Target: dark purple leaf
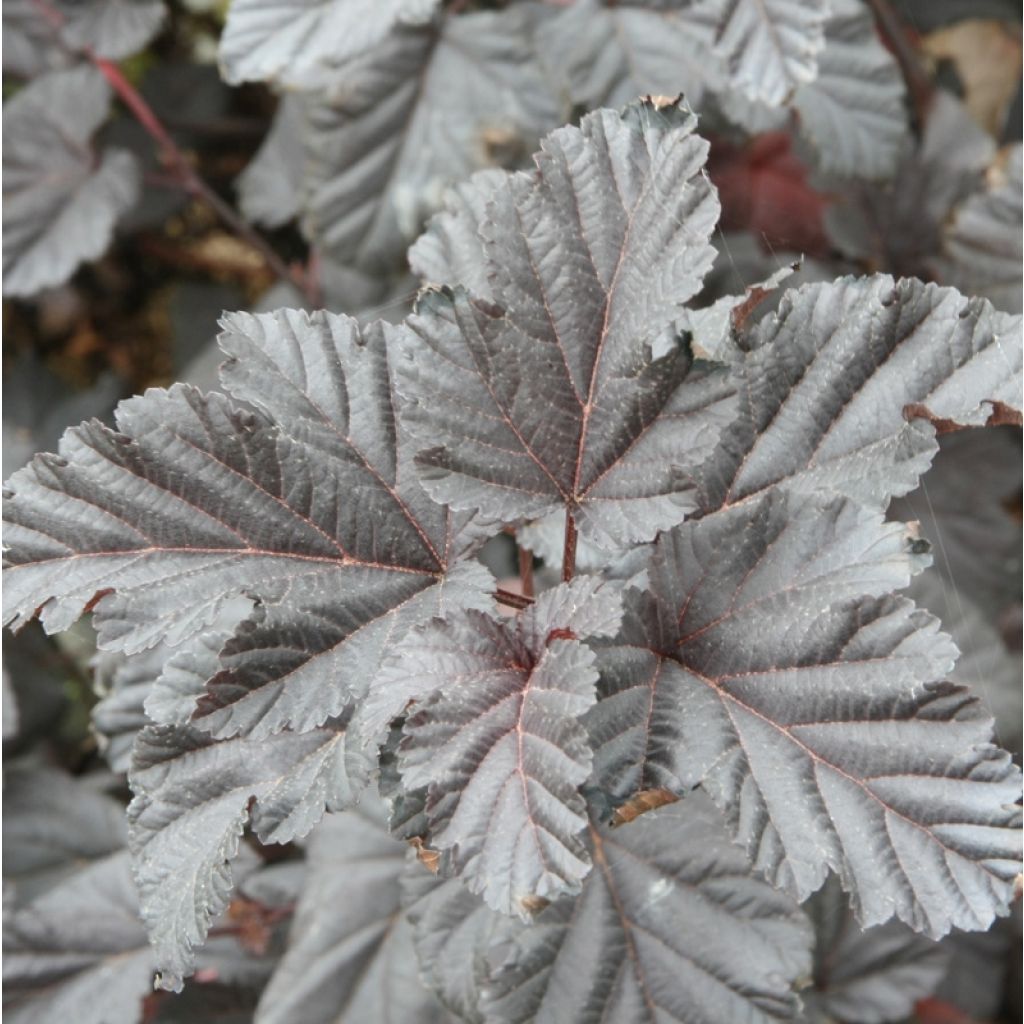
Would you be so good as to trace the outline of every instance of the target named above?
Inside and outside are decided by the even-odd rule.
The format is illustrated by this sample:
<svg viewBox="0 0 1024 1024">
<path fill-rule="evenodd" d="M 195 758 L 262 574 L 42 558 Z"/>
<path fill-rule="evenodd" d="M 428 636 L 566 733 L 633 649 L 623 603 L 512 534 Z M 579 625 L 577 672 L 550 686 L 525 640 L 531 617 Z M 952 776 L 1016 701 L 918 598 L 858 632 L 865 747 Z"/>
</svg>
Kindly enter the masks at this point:
<svg viewBox="0 0 1024 1024">
<path fill-rule="evenodd" d="M 426 294 L 405 331 L 398 388 L 406 400 L 402 417 L 420 441 L 424 485 L 437 500 L 507 521 L 570 507 L 582 532 L 608 546 L 643 540 L 680 521 L 693 506 L 691 472 L 708 451 L 729 408 L 728 392 L 712 374 L 687 380 L 692 361 L 687 346 L 677 338 L 683 303 L 697 292 L 715 253 L 707 241 L 717 219 L 718 203 L 702 171 L 707 146 L 693 134 L 694 118 L 681 107 L 645 102 L 618 115 L 604 110 L 586 117 L 579 128 L 558 129 L 544 141 L 535 173 L 509 176 L 502 188 L 490 188 L 481 232 L 496 306 L 446 291 Z"/>
</svg>

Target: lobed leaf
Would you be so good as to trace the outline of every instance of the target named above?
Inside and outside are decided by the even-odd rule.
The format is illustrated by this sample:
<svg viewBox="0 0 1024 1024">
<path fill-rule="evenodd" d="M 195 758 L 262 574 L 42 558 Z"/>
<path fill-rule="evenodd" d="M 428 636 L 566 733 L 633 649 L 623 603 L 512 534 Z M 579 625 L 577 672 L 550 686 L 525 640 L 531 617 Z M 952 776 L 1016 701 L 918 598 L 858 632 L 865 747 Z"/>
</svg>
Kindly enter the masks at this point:
<svg viewBox="0 0 1024 1024">
<path fill-rule="evenodd" d="M 20 904 L 32 899 L 89 862 L 97 861 L 121 849 L 125 843 L 126 833 L 122 804 L 83 781 L 58 770 L 28 763 L 9 763 L 4 766 L 3 869 L 9 901 Z"/>
<path fill-rule="evenodd" d="M 659 107 L 647 101 L 618 114 L 602 110 L 583 119 L 579 128 L 561 128 L 546 138 L 534 173 L 509 176 L 502 188 L 491 190 L 481 231 L 495 306 L 458 292 L 428 292 L 403 331 L 398 386 L 404 398 L 403 420 L 426 449 L 419 458 L 425 488 L 439 501 L 506 521 L 570 508 L 582 533 L 606 547 L 636 542 L 680 521 L 693 506 L 690 473 L 711 447 L 730 406 L 723 374 L 712 367 L 687 380 L 693 360 L 676 337 L 682 304 L 696 293 L 714 254 L 707 240 L 717 220 L 718 202 L 702 171 L 707 145 L 693 135 L 694 118 L 677 104 Z"/>
<path fill-rule="evenodd" d="M 107 1024 L 111 1021 L 141 1022 L 143 1001 L 151 989 L 153 960 L 137 910 L 137 901 L 126 852 L 121 851 L 96 860 L 4 920 L 4 1014 L 20 1024 L 59 1024 L 71 1020 L 84 1024 Z"/>
<path fill-rule="evenodd" d="M 770 502 L 730 509 L 663 535 L 655 546 L 648 594 L 636 592 L 626 614 L 621 644 L 602 662 L 602 689 L 611 701 L 594 745 L 627 744 L 597 759 L 613 777 L 616 759 L 654 762 L 638 785 L 703 786 L 725 812 L 732 832 L 772 883 L 802 899 L 821 886 L 830 868 L 839 874 L 865 926 L 895 917 L 936 938 L 953 927 L 984 928 L 1007 909 L 1020 860 L 1019 772 L 1007 754 L 991 745 L 991 720 L 967 690 L 943 680 L 958 652 L 933 619 L 902 599 L 855 596 L 887 592 L 905 581 L 914 560 L 902 536 L 848 504 L 813 510 L 803 519 Z M 649 733 L 623 727 L 627 708 L 634 724 L 645 707 Z M 847 522 L 838 529 L 825 525 L 834 516 Z"/>
<path fill-rule="evenodd" d="M 779 656 L 802 666 L 805 650 L 786 651 L 831 604 L 868 595 L 881 596 L 903 587 L 931 561 L 914 530 L 897 523 L 884 523 L 882 517 L 844 500 L 799 502 L 774 493 L 744 506 L 723 511 L 663 535 L 654 547 L 644 588 L 627 592 L 622 641 L 598 647 L 601 700 L 585 717 L 594 749 L 594 780 L 618 804 L 636 792 L 663 789 L 681 794 L 694 783 L 686 766 L 688 729 L 701 729 L 703 719 L 687 723 L 694 713 L 679 688 L 679 678 L 672 663 L 680 637 L 691 633 L 699 643 L 706 630 L 712 639 L 722 637 L 722 671 L 731 669 L 769 643 Z M 945 655 L 949 661 L 954 656 L 947 644 Z"/>
<path fill-rule="evenodd" d="M 273 120 L 260 148 L 236 180 L 239 208 L 247 220 L 272 228 L 280 227 L 297 217 L 301 210 L 304 161 L 302 146 L 303 133 L 306 123 L 306 102 L 299 94 L 288 94 L 280 98 Z"/>
<path fill-rule="evenodd" d="M 995 311 L 985 299 L 967 299 L 954 290 L 880 275 L 802 287 L 785 295 L 775 314 L 758 322 L 746 342 L 750 354 L 733 368 L 740 412 L 701 471 L 704 481 L 701 505 L 704 510 L 718 509 L 777 487 L 801 494 L 843 494 L 864 502 L 881 503 L 912 490 L 936 451 L 932 422 L 944 427 L 982 425 L 991 417 L 1020 420 L 1022 382 L 1021 318 Z"/>
<path fill-rule="evenodd" d="M 469 888 L 497 910 L 527 917 L 538 901 L 576 891 L 590 866 L 579 834 L 586 825 L 586 807 L 579 789 L 590 774 L 590 748 L 579 718 L 595 698 L 596 671 L 592 652 L 580 640 L 588 636 L 611 636 L 621 617 L 620 587 L 587 576 L 545 592 L 510 624 L 473 611 L 432 623 L 408 637 L 396 658 L 399 666 L 381 680 L 394 695 L 383 721 L 400 711 L 411 696 L 421 701 L 406 720 L 398 767 L 407 789 L 426 787 L 427 840 L 432 848 L 451 852 L 452 865 Z"/>
<path fill-rule="evenodd" d="M 632 5 L 596 0 L 576 0 L 554 19 L 538 42 L 550 63 L 561 70 L 574 103 L 588 111 L 601 107 L 617 108 L 644 95 L 685 95 L 688 103 L 699 110 L 709 78 L 707 43 L 711 37 L 711 19 L 705 14 L 702 25 L 695 22 L 702 15 L 688 1 Z"/>
<path fill-rule="evenodd" d="M 485 1019 L 481 1008 L 482 990 L 488 983 L 490 949 L 515 936 L 522 926 L 514 919 L 493 911 L 456 878 L 440 878 L 424 870 L 419 862 L 410 860 L 401 878 L 402 902 L 407 919 L 412 926 L 413 942 L 423 981 L 446 1007 L 461 1020 L 481 1024 Z"/>
<path fill-rule="evenodd" d="M 614 830 L 589 828 L 594 868 L 576 901 L 562 901 L 541 912 L 536 923 L 491 953 L 497 965 L 482 996 L 487 1021 L 586 1024 L 604 1019 L 648 1024 L 667 1019 L 774 1021 L 795 1019 L 798 1004 L 791 986 L 809 967 L 807 922 L 796 906 L 753 874 L 742 852 L 730 843 L 715 812 L 698 793 L 679 803 L 647 813 L 629 825 Z"/>
<path fill-rule="evenodd" d="M 143 49 L 155 36 L 163 24 L 167 13 L 163 0 L 67 0 L 51 0 L 53 7 L 64 17 L 60 35 L 65 45 L 76 51 L 90 50 L 98 56 L 111 60 L 121 60 Z"/>
<path fill-rule="evenodd" d="M 804 907 L 814 926 L 816 935 L 814 985 L 801 993 L 804 1006 L 804 1018 L 808 1023 L 845 1022 L 852 1024 L 880 1024 L 904 1020 L 913 1013 L 916 1002 L 934 994 L 948 969 L 948 951 L 940 945 L 917 935 L 899 922 L 891 922 L 862 932 L 852 918 L 845 895 L 834 876 Z"/>
<path fill-rule="evenodd" d="M 543 133 L 561 123 L 569 115 L 537 59 L 533 36 L 545 8 L 522 3 L 501 11 L 485 11 L 444 19 L 439 25 L 401 29 L 348 63 L 319 100 L 309 106 L 306 143 L 305 231 L 333 260 L 377 274 L 398 270 L 408 244 L 416 237 L 425 218 L 437 208 L 444 188 L 483 167 L 521 164 Z"/>
<path fill-rule="evenodd" d="M 219 741 L 185 726 L 150 726 L 136 740 L 130 779 L 135 796 L 129 808 L 129 835 L 142 912 L 156 954 L 162 987 L 177 991 L 193 963 L 193 950 L 205 940 L 212 919 L 226 907 L 232 883 L 231 862 L 238 853 L 240 837 L 248 820 L 261 841 L 283 843 L 306 835 L 326 811 L 350 807 L 369 778 L 370 762 L 347 744 L 346 722 L 333 721 L 306 733 L 283 732 L 259 741 L 236 739 Z"/>
<path fill-rule="evenodd" d="M 997 309 L 1019 314 L 1022 309 L 1022 292 L 1019 269 L 1024 251 L 1021 240 L 1022 208 L 1022 148 L 1019 143 L 1005 155 L 1004 166 L 993 168 L 987 189 L 969 197 L 956 209 L 944 232 L 943 251 L 936 261 L 936 269 L 940 278 L 971 294 L 985 295 Z"/>
<path fill-rule="evenodd" d="M 92 422 L 65 435 L 61 456 L 41 456 L 11 479 L 6 503 L 8 555 L 5 616 L 17 625 L 39 611 L 48 630 L 64 628 L 94 603 L 101 646 L 136 651 L 162 639 L 174 645 L 210 625 L 224 601 L 243 592 L 261 602 L 225 648 L 220 670 L 196 713 L 204 728 L 218 735 L 266 735 L 285 727 L 306 729 L 339 713 L 368 686 L 386 644 L 411 625 L 451 606 L 489 607 L 490 575 L 477 563 L 453 564 L 476 541 L 465 530 L 468 517 L 451 515 L 428 500 L 416 480 L 392 408 L 390 369 L 382 324 L 362 330 L 348 317 L 285 313 L 231 317 L 222 342 L 229 354 L 224 383 L 236 396 L 271 413 L 243 412 L 225 397 L 180 386 L 121 403 L 117 433 Z"/>
<path fill-rule="evenodd" d="M 824 25 L 825 45 L 818 58 L 818 74 L 814 80 L 798 88 L 791 100 L 801 122 L 801 130 L 815 148 L 819 167 L 826 172 L 865 178 L 887 178 L 895 172 L 909 128 L 906 110 L 903 78 L 895 58 L 880 41 L 871 11 L 856 0 L 830 0 L 831 10 Z"/>
</svg>

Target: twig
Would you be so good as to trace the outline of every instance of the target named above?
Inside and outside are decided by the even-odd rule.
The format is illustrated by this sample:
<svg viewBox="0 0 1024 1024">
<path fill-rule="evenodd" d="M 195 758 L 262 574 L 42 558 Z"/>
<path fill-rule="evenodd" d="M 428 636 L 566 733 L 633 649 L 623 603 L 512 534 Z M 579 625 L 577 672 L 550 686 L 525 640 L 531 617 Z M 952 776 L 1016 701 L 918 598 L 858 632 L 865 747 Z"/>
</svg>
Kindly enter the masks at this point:
<svg viewBox="0 0 1024 1024">
<path fill-rule="evenodd" d="M 515 593 L 499 588 L 494 592 L 495 600 L 506 606 L 520 610 L 530 606 L 534 601 L 532 597 Z"/>
<path fill-rule="evenodd" d="M 269 269 L 279 278 L 298 287 L 311 304 L 315 304 L 316 292 L 304 275 L 293 273 L 263 237 L 208 185 L 192 166 L 184 153 L 169 134 L 153 110 L 139 92 L 125 77 L 117 65 L 99 56 L 88 46 L 78 51 L 101 72 L 121 100 L 158 146 L 161 161 L 184 191 L 207 204 L 231 231 L 258 251 Z M 63 15 L 46 0 L 34 0 L 55 31 L 59 31 L 64 22 Z"/>
<path fill-rule="evenodd" d="M 565 535 L 563 554 L 562 577 L 563 582 L 568 582 L 573 578 L 575 571 L 577 536 L 576 524 L 571 510 L 567 508 L 566 513 Z"/>
<path fill-rule="evenodd" d="M 533 597 L 534 593 L 533 564 L 533 552 L 524 547 L 519 547 L 518 553 L 519 571 L 521 583 L 521 588 L 524 596 Z"/>
<path fill-rule="evenodd" d="M 916 122 L 919 127 L 924 124 L 934 91 L 934 86 L 926 70 L 922 66 L 916 51 L 909 41 L 902 23 L 887 0 L 868 0 L 884 39 L 896 58 L 911 97 Z"/>
</svg>

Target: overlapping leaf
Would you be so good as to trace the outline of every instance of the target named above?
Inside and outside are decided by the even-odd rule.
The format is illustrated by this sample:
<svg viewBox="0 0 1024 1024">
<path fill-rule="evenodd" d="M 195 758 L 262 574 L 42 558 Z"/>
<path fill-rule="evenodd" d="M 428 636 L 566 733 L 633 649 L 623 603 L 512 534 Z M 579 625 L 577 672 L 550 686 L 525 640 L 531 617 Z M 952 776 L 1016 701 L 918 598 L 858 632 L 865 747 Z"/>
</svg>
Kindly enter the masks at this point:
<svg viewBox="0 0 1024 1024">
<path fill-rule="evenodd" d="M 135 737 L 147 725 L 153 723 L 168 725 L 188 723 L 209 680 L 219 669 L 218 655 L 236 627 L 252 610 L 252 602 L 237 597 L 221 606 L 212 630 L 191 638 L 177 649 L 162 642 L 145 651 L 127 657 L 118 653 L 101 652 L 94 660 L 94 687 L 103 696 L 92 710 L 92 727 L 101 739 L 103 752 L 112 769 L 119 772 L 128 772 Z"/>
<path fill-rule="evenodd" d="M 102 645 L 137 650 L 161 638 L 176 643 L 207 626 L 224 600 L 243 591 L 263 601 L 228 645 L 201 710 L 204 726 L 222 736 L 318 726 L 367 687 L 386 643 L 416 621 L 463 604 L 486 607 L 489 575 L 475 562 L 446 571 L 467 548 L 460 520 L 429 502 L 414 477 L 392 414 L 390 371 L 380 324 L 363 335 L 354 321 L 342 316 L 285 314 L 237 317 L 228 322 L 226 384 L 239 398 L 264 406 L 274 417 L 239 411 L 227 398 L 178 387 L 121 404 L 117 432 L 89 423 L 65 436 L 60 457 L 42 456 L 11 479 L 6 540 L 10 547 L 5 614 L 17 624 L 39 609 L 49 629 L 64 628 L 100 595 L 96 618 Z"/>
<path fill-rule="evenodd" d="M 866 178 L 885 178 L 895 171 L 908 130 L 902 75 L 894 58 L 880 41 L 870 9 L 855 0 L 830 0 L 832 9 L 825 24 L 825 46 L 820 55 L 818 73 L 814 81 L 799 88 L 792 99 L 804 132 L 816 150 L 819 166 L 827 172 Z"/>
<path fill-rule="evenodd" d="M 946 604 L 953 604 L 962 597 L 976 604 L 995 623 L 1008 605 L 1020 599 L 1022 579 L 1020 552 L 1020 525 L 1013 512 L 1013 505 L 1022 488 L 1021 433 L 1010 426 L 982 431 L 969 430 L 946 433 L 939 438 L 939 452 L 917 489 L 889 506 L 889 519 L 919 522 L 921 536 L 932 543 L 936 569 L 950 592 Z M 951 608 L 930 608 L 945 623 Z"/>
<path fill-rule="evenodd" d="M 882 1024 L 904 1020 L 912 1013 L 916 1002 L 933 994 L 948 969 L 948 953 L 942 946 L 916 934 L 898 921 L 861 931 L 851 913 L 845 896 L 834 876 L 804 907 L 815 927 L 815 961 L 813 985 L 801 992 L 804 1009 L 803 1018 L 810 1024 L 841 1022 L 852 1024 Z"/>
<path fill-rule="evenodd" d="M 370 762 L 346 741 L 346 722 L 340 719 L 304 733 L 283 732 L 259 741 L 240 739 L 219 741 L 188 727 L 152 726 L 143 731 L 136 742 L 130 778 L 135 797 L 129 808 L 130 840 L 143 917 L 155 950 L 163 987 L 177 991 L 192 966 L 194 949 L 204 941 L 212 919 L 226 907 L 232 883 L 231 861 L 238 852 L 240 836 L 248 820 L 263 842 L 287 842 L 309 832 L 326 810 L 338 810 L 352 805 L 368 778 Z"/>
<path fill-rule="evenodd" d="M 302 142 L 306 116 L 305 101 L 295 93 L 281 98 L 269 130 L 259 150 L 236 181 L 241 211 L 248 220 L 273 228 L 279 227 L 298 216 L 301 208 L 304 161 Z"/>
<path fill-rule="evenodd" d="M 4 295 L 26 296 L 64 282 L 80 263 L 100 256 L 109 245 L 117 219 L 133 205 L 138 195 L 138 172 L 134 159 L 128 152 L 111 148 L 97 158 L 90 139 L 108 113 L 110 90 L 99 72 L 89 67 L 78 67 L 65 71 L 55 71 L 32 82 L 4 104 L 3 121 L 4 153 L 3 169 L 4 227 L 3 247 Z"/>
<path fill-rule="evenodd" d="M 522 3 L 503 11 L 483 12 L 445 19 L 439 26 L 394 31 L 383 43 L 348 62 L 324 98 L 310 107 L 307 138 L 305 232 L 336 261 L 372 272 L 395 272 L 425 218 L 439 206 L 443 188 L 482 167 L 519 165 L 529 156 L 541 134 L 566 120 L 568 110 L 543 73 L 533 41 L 535 23 L 545 9 Z"/>
<path fill-rule="evenodd" d="M 1020 858 L 1019 773 L 1006 754 L 991 745 L 991 719 L 965 689 L 942 681 L 957 651 L 932 618 L 903 599 L 855 596 L 888 592 L 905 581 L 914 558 L 901 535 L 847 503 L 809 509 L 806 515 L 764 498 L 678 528 L 657 541 L 648 593 L 636 592 L 624 618 L 623 643 L 603 660 L 602 688 L 612 702 L 592 732 L 624 764 L 654 762 L 648 772 L 657 785 L 703 785 L 725 812 L 734 834 L 772 881 L 802 899 L 821 886 L 830 867 L 839 874 L 865 925 L 896 917 L 936 938 L 955 926 L 984 929 L 1008 904 Z M 615 757 L 597 754 L 615 785 Z"/>
<path fill-rule="evenodd" d="M 594 701 L 597 676 L 593 654 L 578 638 L 613 635 L 619 625 L 621 588 L 592 576 L 546 591 L 511 624 L 474 612 L 434 623 L 409 636 L 397 652 L 397 669 L 382 674 L 379 703 L 385 706 L 384 721 L 401 711 L 410 697 L 422 699 L 405 724 L 398 760 L 403 782 L 409 789 L 427 787 L 427 841 L 432 848 L 451 852 L 453 865 L 470 888 L 497 910 L 528 916 L 540 901 L 575 891 L 590 867 L 580 833 L 586 826 L 586 805 L 578 789 L 590 775 L 590 752 L 586 732 L 578 719 Z"/>
<path fill-rule="evenodd" d="M 912 489 L 937 450 L 931 421 L 946 425 L 982 425 L 991 417 L 1020 420 L 1022 359 L 1021 318 L 995 311 L 986 299 L 967 299 L 954 290 L 881 275 L 808 286 L 786 293 L 776 314 L 761 321 L 748 337 L 749 356 L 735 367 L 740 413 L 705 466 L 702 508 L 709 510 L 732 504 L 777 486 L 798 493 L 836 493 L 881 504 Z"/>
<path fill-rule="evenodd" d="M 4 765 L 3 872 L 9 887 L 7 895 L 19 904 L 47 890 L 83 864 L 100 859 L 123 848 L 126 834 L 122 804 L 86 783 L 54 769 L 48 769 L 29 763 Z"/>
<path fill-rule="evenodd" d="M 379 43 L 397 25 L 420 25 L 430 22 L 440 5 L 439 0 L 265 0 L 232 0 L 221 39 L 219 57 L 227 82 L 275 80 L 290 88 L 306 88 L 319 85 L 341 65 Z"/>
<path fill-rule="evenodd" d="M 523 927 L 516 919 L 493 911 L 456 878 L 440 878 L 427 871 L 418 861 L 410 861 L 401 879 L 402 901 L 407 919 L 412 926 L 413 942 L 423 981 L 460 1020 L 480 1024 L 485 1020 L 481 1006 L 481 990 L 487 983 L 492 964 L 489 956 L 491 948 L 513 938 Z"/>
<path fill-rule="evenodd" d="M 643 540 L 680 521 L 693 506 L 691 471 L 707 453 L 730 406 L 722 380 L 712 368 L 687 379 L 693 360 L 675 335 L 683 303 L 695 294 L 714 256 L 708 241 L 719 213 L 716 198 L 702 171 L 707 146 L 693 134 L 694 118 L 677 105 L 660 106 L 648 101 L 616 114 L 602 110 L 583 119 L 579 128 L 558 129 L 544 141 L 536 173 L 512 175 L 489 195 L 481 231 L 495 307 L 456 291 L 427 293 L 405 330 L 398 386 L 406 401 L 402 416 L 425 449 L 419 458 L 425 486 L 435 498 L 458 508 L 479 508 L 487 518 L 515 520 L 569 507 L 583 533 L 609 546 Z"/>
<path fill-rule="evenodd" d="M 489 955 L 494 966 L 483 996 L 484 1014 L 488 1021 L 546 1024 L 583 1024 L 603 1020 L 650 1024 L 667 1019 L 760 1022 L 795 1019 L 797 1004 L 791 985 L 809 969 L 809 928 L 796 906 L 753 874 L 743 853 L 729 842 L 716 813 L 698 793 L 678 804 L 654 811 L 617 830 L 589 828 L 594 868 L 578 898 L 551 905 L 514 939 L 495 946 Z"/>
<path fill-rule="evenodd" d="M 883 267 L 895 275 L 933 276 L 927 269 L 940 246 L 941 230 L 955 203 L 977 191 L 984 171 L 992 159 L 995 147 L 990 136 L 976 123 L 964 106 L 946 91 L 935 90 L 919 140 L 905 139 L 901 158 L 892 179 L 881 186 L 874 184 L 844 190 L 826 211 L 825 224 L 831 242 L 845 255 L 859 261 L 864 267 Z"/>
<path fill-rule="evenodd" d="M 356 810 L 325 818 L 308 844 L 309 873 L 295 913 L 289 949 L 264 993 L 255 1016 L 256 1024 L 354 1024 L 371 1021 L 387 1024 L 441 1024 L 452 1020 L 419 980 L 410 927 L 399 909 L 399 877 L 404 866 L 406 848 L 387 833 L 384 812 L 374 800 L 366 799 Z"/>
<path fill-rule="evenodd" d="M 30 1024 L 59 1024 L 72 1020 L 85 1024 L 107 1024 L 111 1021 L 136 1022 L 142 1019 L 142 1001 L 151 990 L 153 959 L 139 915 L 126 852 L 119 852 L 97 861 L 42 895 L 4 922 L 4 1011 L 9 1020 Z"/>
<path fill-rule="evenodd" d="M 2 20 L 4 41 L 2 58 L 4 74 L 29 79 L 47 71 L 59 69 L 73 63 L 73 56 L 54 43 L 54 30 L 52 25 L 43 17 L 37 0 L 7 0 L 2 6 Z"/>
<path fill-rule="evenodd" d="M 992 169 L 988 189 L 968 198 L 956 211 L 944 234 L 943 250 L 936 267 L 941 279 L 955 285 L 967 293 L 985 295 L 999 309 L 1019 314 L 1022 307 L 1021 266 L 1023 249 L 1022 242 L 1022 147 L 1019 143 L 1005 155 L 1003 164 Z"/>
<path fill-rule="evenodd" d="M 677 618 L 682 610 L 729 631 L 730 643 L 741 643 L 743 651 L 756 649 L 762 634 L 806 624 L 836 601 L 870 595 L 880 596 L 903 587 L 930 561 L 913 531 L 845 501 L 788 501 L 780 495 L 774 495 L 681 528 L 659 539 L 648 575 L 651 594 L 629 593 L 622 637 L 628 643 L 600 647 L 601 701 L 585 717 L 595 751 L 595 781 L 619 803 L 637 792 L 664 788 L 679 794 L 694 783 L 685 763 L 685 720 L 693 715 L 681 692 L 671 659 L 682 627 Z M 722 651 L 723 665 L 742 660 L 740 651 L 730 647 Z"/>
</svg>

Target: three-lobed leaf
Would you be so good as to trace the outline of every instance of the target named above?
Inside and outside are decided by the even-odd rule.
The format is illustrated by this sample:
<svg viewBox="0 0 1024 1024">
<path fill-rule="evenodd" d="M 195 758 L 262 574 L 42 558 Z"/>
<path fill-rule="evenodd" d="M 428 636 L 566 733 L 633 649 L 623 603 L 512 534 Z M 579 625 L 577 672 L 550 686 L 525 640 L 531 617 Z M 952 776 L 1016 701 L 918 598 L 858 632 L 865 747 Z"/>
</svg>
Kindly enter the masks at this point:
<svg viewBox="0 0 1024 1024">
<path fill-rule="evenodd" d="M 568 508 L 584 535 L 610 547 L 646 540 L 682 519 L 694 506 L 692 472 L 711 448 L 730 407 L 723 373 L 710 367 L 690 378 L 693 357 L 677 335 L 683 304 L 697 292 L 715 253 L 708 241 L 717 219 L 718 201 L 702 170 L 707 145 L 693 134 L 695 118 L 679 105 L 646 101 L 618 115 L 603 110 L 584 118 L 579 128 L 561 128 L 545 139 L 535 172 L 512 175 L 488 193 L 479 225 L 494 303 L 482 301 L 457 290 L 427 293 L 404 329 L 398 385 L 405 402 L 404 419 L 425 449 L 418 458 L 426 488 L 436 499 L 457 508 L 478 509 L 486 518 L 509 521 Z"/>
<path fill-rule="evenodd" d="M 225 600 L 243 591 L 261 602 L 225 648 L 222 672 L 214 679 L 198 713 L 206 729 L 219 735 L 266 735 L 284 727 L 309 728 L 340 712 L 367 687 L 388 641 L 407 627 L 453 604 L 488 607 L 489 574 L 477 563 L 454 564 L 473 542 L 465 521 L 430 502 L 417 483 L 394 416 L 389 361 L 380 324 L 364 336 L 353 319 L 325 314 L 237 316 L 222 340 L 230 355 L 224 381 L 236 396 L 271 413 L 243 411 L 224 396 L 178 387 L 121 403 L 116 432 L 92 422 L 66 434 L 60 456 L 42 456 L 10 479 L 6 509 L 12 554 L 6 580 L 6 620 L 18 623 L 39 610 L 49 629 L 63 628 L 95 603 L 101 645 L 137 651 L 162 638 L 176 644 L 208 626 Z"/>
<path fill-rule="evenodd" d="M 1008 908 L 1020 859 L 1019 769 L 991 743 L 992 722 L 980 703 L 961 687 L 943 681 L 958 652 L 933 619 L 902 598 L 875 597 L 905 584 L 917 558 L 900 527 L 887 526 L 847 502 L 792 511 L 777 497 L 721 511 L 662 535 L 655 546 L 647 592 L 636 591 L 627 606 L 621 642 L 604 657 L 602 687 L 605 698 L 591 715 L 595 745 L 606 748 L 597 758 L 614 793 L 622 763 L 640 788 L 665 785 L 677 792 L 700 783 L 724 811 L 734 835 L 771 882 L 803 899 L 821 886 L 830 868 L 839 874 L 866 926 L 896 917 L 936 938 L 954 926 L 983 929 Z"/>
<path fill-rule="evenodd" d="M 546 591 L 511 623 L 474 612 L 436 622 L 406 638 L 395 670 L 381 679 L 399 694 L 390 711 L 396 715 L 410 696 L 421 698 L 405 721 L 398 765 L 406 788 L 426 788 L 426 840 L 431 847 L 451 853 L 452 865 L 468 886 L 496 910 L 528 917 L 537 904 L 577 890 L 590 865 L 580 833 L 587 827 L 586 804 L 579 790 L 591 773 L 591 755 L 586 732 L 579 719 L 596 698 L 594 653 L 581 641 L 586 637 L 614 635 L 621 616 L 620 587 L 591 576 Z"/>
</svg>

